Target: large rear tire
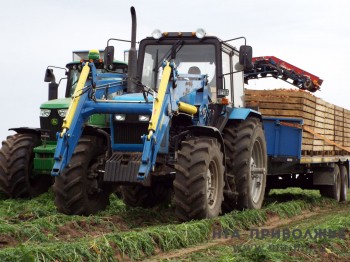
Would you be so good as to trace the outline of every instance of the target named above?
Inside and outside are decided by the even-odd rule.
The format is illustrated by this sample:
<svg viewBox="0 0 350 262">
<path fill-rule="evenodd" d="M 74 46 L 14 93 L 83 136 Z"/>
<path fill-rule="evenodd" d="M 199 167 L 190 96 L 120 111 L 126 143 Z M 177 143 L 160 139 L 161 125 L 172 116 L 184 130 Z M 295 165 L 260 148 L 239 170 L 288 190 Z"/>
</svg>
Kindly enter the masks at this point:
<svg viewBox="0 0 350 262">
<path fill-rule="evenodd" d="M 223 134 L 226 152 L 226 170 L 230 187 L 233 191 L 238 193 L 237 202 L 233 201 L 229 198 L 224 201 L 223 206 L 226 212 L 236 208 L 241 209 L 260 209 L 262 205 L 264 198 L 266 184 L 267 166 L 266 142 L 261 122 L 258 118 L 249 118 L 243 121 L 235 121 L 231 122 L 223 129 Z"/>
<path fill-rule="evenodd" d="M 339 202 L 341 201 L 341 174 L 339 166 L 336 164 L 335 163 L 333 171 L 333 175 L 335 179 L 335 181 L 334 185 L 324 185 L 320 186 L 320 191 L 321 195 L 326 197 L 334 199 Z"/>
<path fill-rule="evenodd" d="M 216 139 L 208 137 L 191 137 L 181 143 L 181 148 L 178 154 L 177 164 L 175 165 L 176 171 L 176 176 L 173 183 L 174 191 L 174 200 L 176 207 L 175 212 L 180 220 L 185 221 L 196 219 L 210 218 L 218 216 L 221 212 L 221 206 L 223 199 L 224 175 L 223 154 Z"/>
<path fill-rule="evenodd" d="M 102 140 L 97 137 L 89 136 L 83 136 L 79 141 L 68 166 L 63 170 L 62 174 L 56 177 L 53 187 L 55 195 L 55 203 L 59 212 L 71 215 L 87 215 L 94 214 L 101 210 L 105 209 L 109 203 L 109 197 L 113 190 L 112 184 L 104 184 L 102 174 L 105 167 L 104 155 L 106 148 Z"/>
<path fill-rule="evenodd" d="M 47 191 L 52 183 L 52 179 L 50 175 L 35 175 L 33 170 L 34 166 L 34 156 L 33 149 L 41 144 L 39 135 L 31 134 L 17 134 L 6 137 L 8 139 L 2 142 L 2 147 L 0 151 L 0 191 L 6 196 L 10 198 L 29 198 L 37 196 Z"/>
</svg>

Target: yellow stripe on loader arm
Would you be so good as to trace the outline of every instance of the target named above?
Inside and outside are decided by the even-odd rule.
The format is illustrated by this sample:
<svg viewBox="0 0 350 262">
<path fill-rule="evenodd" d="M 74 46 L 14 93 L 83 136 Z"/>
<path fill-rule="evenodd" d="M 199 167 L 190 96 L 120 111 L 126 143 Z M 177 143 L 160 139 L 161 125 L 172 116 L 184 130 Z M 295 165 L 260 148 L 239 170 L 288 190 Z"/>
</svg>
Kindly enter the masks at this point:
<svg viewBox="0 0 350 262">
<path fill-rule="evenodd" d="M 62 126 L 63 130 L 60 135 L 60 137 L 64 137 L 63 136 L 70 127 L 73 119 L 76 112 L 77 106 L 79 102 L 80 98 L 80 94 L 81 95 L 86 82 L 90 71 L 90 67 L 89 67 L 88 63 L 86 63 L 82 70 L 75 90 L 73 95 L 72 100 L 68 109 L 67 114 L 63 121 L 63 125 Z"/>
<path fill-rule="evenodd" d="M 151 136 L 154 130 L 155 132 L 160 116 L 161 110 L 164 100 L 165 95 L 169 81 L 171 73 L 171 68 L 168 61 L 167 63 L 166 61 L 166 66 L 164 67 L 161 81 L 159 86 L 158 93 L 157 97 L 154 99 L 152 115 L 150 120 L 148 129 L 149 133 L 147 138 L 150 139 Z"/>
</svg>

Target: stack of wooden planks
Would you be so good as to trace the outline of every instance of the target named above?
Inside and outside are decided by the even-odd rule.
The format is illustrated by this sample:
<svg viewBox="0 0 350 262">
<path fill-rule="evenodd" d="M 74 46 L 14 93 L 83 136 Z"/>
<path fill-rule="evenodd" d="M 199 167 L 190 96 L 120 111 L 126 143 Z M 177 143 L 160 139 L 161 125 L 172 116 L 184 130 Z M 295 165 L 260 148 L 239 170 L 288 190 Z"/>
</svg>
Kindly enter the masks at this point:
<svg viewBox="0 0 350 262">
<path fill-rule="evenodd" d="M 310 93 L 304 91 L 298 90 L 279 89 L 275 90 L 255 90 L 245 89 L 245 102 L 247 107 L 258 107 L 263 116 L 281 117 L 302 118 L 304 121 L 304 126 L 313 132 L 303 131 L 303 136 L 302 151 L 303 155 L 346 155 L 350 154 L 341 147 L 350 148 L 350 110 L 334 105 L 314 96 Z M 333 144 L 329 142 L 330 140 Z"/>
</svg>

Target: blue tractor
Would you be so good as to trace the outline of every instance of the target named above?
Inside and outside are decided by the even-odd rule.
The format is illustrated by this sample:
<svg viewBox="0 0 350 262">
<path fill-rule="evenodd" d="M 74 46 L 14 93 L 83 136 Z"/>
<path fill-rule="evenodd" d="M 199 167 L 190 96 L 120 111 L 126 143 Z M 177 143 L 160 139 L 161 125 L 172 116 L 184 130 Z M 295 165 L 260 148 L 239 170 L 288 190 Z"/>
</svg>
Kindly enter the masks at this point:
<svg viewBox="0 0 350 262">
<path fill-rule="evenodd" d="M 132 6 L 132 36 L 129 56 L 127 84 L 123 79 L 111 90 L 99 82 L 99 76 L 94 63 L 85 62 L 66 117 L 63 122 L 63 131 L 57 134 L 57 146 L 54 157 L 55 163 L 51 174 L 55 177 L 54 191 L 56 205 L 59 211 L 68 214 L 88 215 L 103 209 L 107 206 L 110 194 L 119 186 L 125 203 L 130 206 L 151 207 L 168 200 L 173 194 L 176 213 L 179 219 L 183 221 L 194 219 L 210 218 L 235 208 L 242 209 L 260 209 L 263 202 L 266 182 L 267 162 L 266 145 L 261 114 L 253 109 L 244 107 L 244 70 L 252 67 L 252 48 L 245 44 L 238 49 L 214 36 L 207 36 L 202 29 L 192 32 L 165 32 L 155 31 L 153 36 L 142 40 L 136 53 L 136 14 Z M 90 131 L 83 126 L 89 116 L 97 113 L 110 114 L 110 135 Z M 114 50 L 112 46 L 107 46 L 105 53 L 105 66 L 107 70 L 112 61 Z M 118 96 L 111 96 L 112 92 L 117 92 Z"/>
</svg>

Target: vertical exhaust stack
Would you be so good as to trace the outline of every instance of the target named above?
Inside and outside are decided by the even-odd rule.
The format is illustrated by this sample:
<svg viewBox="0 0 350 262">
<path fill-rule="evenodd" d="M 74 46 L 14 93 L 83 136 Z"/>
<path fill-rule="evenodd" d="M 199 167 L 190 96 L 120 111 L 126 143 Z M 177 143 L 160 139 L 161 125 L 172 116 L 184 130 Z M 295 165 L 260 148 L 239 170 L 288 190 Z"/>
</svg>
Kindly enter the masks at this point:
<svg viewBox="0 0 350 262">
<path fill-rule="evenodd" d="M 135 85 L 135 80 L 137 73 L 137 60 L 136 39 L 136 28 L 137 30 L 136 13 L 135 8 L 132 6 L 130 9 L 131 13 L 132 23 L 131 44 L 131 47 L 129 51 L 128 64 L 128 73 L 127 92 L 130 93 L 134 93 L 138 92 L 138 89 L 136 83 Z"/>
</svg>

